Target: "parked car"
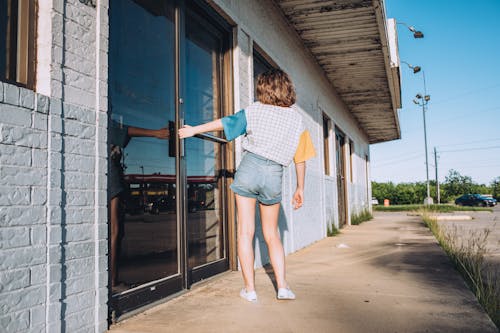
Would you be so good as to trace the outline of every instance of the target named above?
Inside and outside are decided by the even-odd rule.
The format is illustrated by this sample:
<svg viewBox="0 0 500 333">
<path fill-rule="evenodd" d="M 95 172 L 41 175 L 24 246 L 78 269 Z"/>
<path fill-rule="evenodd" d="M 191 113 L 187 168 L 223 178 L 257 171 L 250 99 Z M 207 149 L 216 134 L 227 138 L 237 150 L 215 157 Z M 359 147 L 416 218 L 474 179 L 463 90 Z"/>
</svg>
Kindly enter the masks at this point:
<svg viewBox="0 0 500 333">
<path fill-rule="evenodd" d="M 378 205 L 379 203 L 378 199 L 376 197 L 372 197 L 371 202 L 372 205 Z"/>
<path fill-rule="evenodd" d="M 496 200 L 492 198 L 478 194 L 464 194 L 455 200 L 455 204 L 461 206 L 481 206 L 485 207 L 490 206 L 495 206 L 496 204 Z"/>
<path fill-rule="evenodd" d="M 488 198 L 493 200 L 495 204 L 496 205 L 498 201 L 496 200 L 498 199 L 494 198 L 492 194 L 484 194 L 482 195 Z"/>
<path fill-rule="evenodd" d="M 175 210 L 175 201 L 173 200 L 168 200 L 167 196 L 162 196 L 151 202 L 146 206 L 146 210 L 150 213 L 156 215 L 160 214 L 160 212 L 173 211 Z"/>
</svg>

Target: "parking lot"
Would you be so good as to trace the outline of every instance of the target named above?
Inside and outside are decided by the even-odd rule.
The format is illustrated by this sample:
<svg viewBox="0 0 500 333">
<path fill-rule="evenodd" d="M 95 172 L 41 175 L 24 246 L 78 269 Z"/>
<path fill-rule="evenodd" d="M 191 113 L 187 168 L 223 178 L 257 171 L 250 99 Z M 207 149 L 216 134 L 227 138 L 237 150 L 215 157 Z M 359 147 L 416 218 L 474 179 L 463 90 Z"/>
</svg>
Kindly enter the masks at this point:
<svg viewBox="0 0 500 333">
<path fill-rule="evenodd" d="M 472 217 L 472 220 L 464 220 L 456 221 L 452 220 L 446 221 L 439 221 L 440 226 L 446 227 L 450 230 L 453 228 L 457 228 L 457 234 L 465 241 L 471 238 L 473 234 L 477 234 L 489 229 L 489 234 L 487 240 L 487 246 L 488 252 L 485 257 L 488 263 L 492 264 L 493 268 L 500 271 L 500 205 L 496 205 L 495 207 L 492 207 L 493 212 L 485 212 L 481 211 L 475 212 L 457 212 L 456 215 L 468 215 Z"/>
</svg>

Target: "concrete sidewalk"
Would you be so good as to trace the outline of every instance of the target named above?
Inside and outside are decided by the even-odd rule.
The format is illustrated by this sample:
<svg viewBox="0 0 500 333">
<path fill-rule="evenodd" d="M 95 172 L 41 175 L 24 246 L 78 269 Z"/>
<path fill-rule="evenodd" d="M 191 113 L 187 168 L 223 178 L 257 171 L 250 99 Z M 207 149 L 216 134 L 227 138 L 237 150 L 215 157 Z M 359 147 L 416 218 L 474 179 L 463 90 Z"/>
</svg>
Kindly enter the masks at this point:
<svg viewBox="0 0 500 333">
<path fill-rule="evenodd" d="M 111 333 L 165 332 L 383 332 L 498 332 L 496 327 L 482 309 L 432 235 L 422 224 L 420 217 L 408 216 L 404 213 L 377 213 L 374 220 L 343 229 L 341 235 L 323 240 L 287 257 L 288 280 L 298 298 L 294 301 L 276 301 L 272 282 L 264 269 L 256 271 L 256 283 L 259 300 L 256 304 L 249 303 L 237 296 L 243 281 L 239 272 L 230 272 L 195 287 L 190 292 L 113 326 Z"/>
</svg>

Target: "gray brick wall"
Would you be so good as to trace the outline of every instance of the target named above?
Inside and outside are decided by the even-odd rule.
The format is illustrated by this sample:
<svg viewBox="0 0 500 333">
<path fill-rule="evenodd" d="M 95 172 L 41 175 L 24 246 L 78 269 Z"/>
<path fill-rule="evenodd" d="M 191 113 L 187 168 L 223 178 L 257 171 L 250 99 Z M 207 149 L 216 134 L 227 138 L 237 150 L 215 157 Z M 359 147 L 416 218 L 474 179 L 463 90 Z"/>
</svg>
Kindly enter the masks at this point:
<svg viewBox="0 0 500 333">
<path fill-rule="evenodd" d="M 46 274 L 46 225 L 47 165 L 39 162 L 47 159 L 47 146 L 46 115 L 42 106 L 38 112 L 35 107 L 36 95 L 33 91 L 0 82 L 1 101 L 0 108 L 0 310 L 0 326 L 5 332 L 31 331 L 41 324 L 45 324 Z"/>
<path fill-rule="evenodd" d="M 79 0 L 55 0 L 49 13 L 41 11 L 40 15 L 49 15 L 52 28 L 50 59 L 50 97 L 0 81 L 0 332 L 104 332 L 107 328 L 107 207 L 106 196 L 107 148 L 107 95 L 108 1 L 100 1 L 96 8 L 82 4 Z"/>
<path fill-rule="evenodd" d="M 107 261 L 106 192 L 106 149 L 96 149 L 97 132 L 104 138 L 105 127 L 96 126 L 96 112 L 92 110 L 36 94 L 32 91 L 0 82 L 1 99 L 0 108 L 0 324 L 1 332 L 45 332 L 74 331 L 82 329 L 102 331 L 106 329 L 106 302 L 101 295 L 107 295 Z"/>
</svg>

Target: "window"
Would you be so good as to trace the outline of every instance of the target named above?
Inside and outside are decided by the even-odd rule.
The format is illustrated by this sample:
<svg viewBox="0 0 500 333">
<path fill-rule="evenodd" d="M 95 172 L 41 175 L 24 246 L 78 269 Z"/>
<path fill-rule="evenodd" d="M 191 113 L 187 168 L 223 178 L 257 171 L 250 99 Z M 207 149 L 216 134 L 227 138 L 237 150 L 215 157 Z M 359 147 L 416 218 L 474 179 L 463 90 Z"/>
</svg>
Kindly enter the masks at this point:
<svg viewBox="0 0 500 333">
<path fill-rule="evenodd" d="M 330 149 L 329 145 L 330 139 L 330 125 L 331 121 L 327 115 L 323 113 L 323 137 L 324 159 L 324 167 L 325 175 L 330 175 L 330 153 L 329 155 Z"/>
<path fill-rule="evenodd" d="M 34 88 L 35 68 L 35 28 L 36 24 L 35 20 L 36 0 L 0 0 L 0 81 L 10 82 L 28 88 Z"/>
<path fill-rule="evenodd" d="M 253 67 L 254 89 L 254 101 L 256 101 L 256 97 L 257 77 L 258 75 L 265 72 L 270 69 L 275 68 L 279 68 L 256 44 L 254 44 L 253 57 Z"/>
</svg>

